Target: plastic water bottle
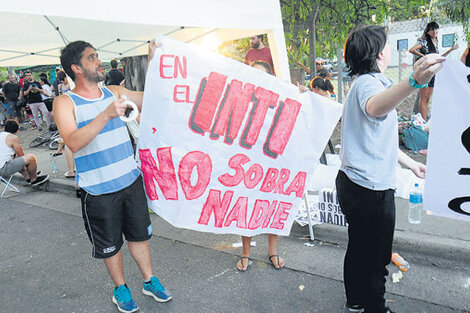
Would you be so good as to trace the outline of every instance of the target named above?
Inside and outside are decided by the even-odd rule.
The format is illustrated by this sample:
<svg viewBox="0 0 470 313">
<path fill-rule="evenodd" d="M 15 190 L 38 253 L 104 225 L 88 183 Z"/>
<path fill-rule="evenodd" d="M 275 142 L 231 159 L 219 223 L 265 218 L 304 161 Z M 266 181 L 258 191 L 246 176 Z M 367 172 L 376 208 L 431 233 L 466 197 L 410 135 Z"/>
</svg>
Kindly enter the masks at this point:
<svg viewBox="0 0 470 313">
<path fill-rule="evenodd" d="M 421 223 L 421 217 L 423 208 L 423 204 L 422 191 L 420 185 L 416 182 L 413 187 L 412 187 L 410 191 L 409 206 L 408 219 L 409 223 L 413 224 L 417 224 Z"/>
<path fill-rule="evenodd" d="M 56 163 L 53 156 L 52 157 L 52 153 L 50 153 L 50 161 L 51 165 L 52 173 L 58 173 L 59 171 L 57 167 Z"/>
<path fill-rule="evenodd" d="M 402 257 L 397 253 L 393 253 L 391 259 L 394 264 L 403 272 L 407 272 L 410 268 L 410 264 Z"/>
</svg>

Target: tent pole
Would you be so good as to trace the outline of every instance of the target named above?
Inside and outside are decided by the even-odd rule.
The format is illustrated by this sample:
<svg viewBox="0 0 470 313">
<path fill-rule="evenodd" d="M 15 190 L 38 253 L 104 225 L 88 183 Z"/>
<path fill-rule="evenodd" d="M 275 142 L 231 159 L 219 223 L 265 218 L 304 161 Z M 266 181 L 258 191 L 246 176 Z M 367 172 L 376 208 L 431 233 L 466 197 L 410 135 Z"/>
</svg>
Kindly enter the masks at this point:
<svg viewBox="0 0 470 313">
<path fill-rule="evenodd" d="M 45 14 L 44 17 L 53 27 L 59 34 L 61 37 L 61 38 L 65 45 L 66 45 L 70 42 L 69 41 L 63 34 L 60 30 L 58 26 L 56 26 Z"/>
</svg>

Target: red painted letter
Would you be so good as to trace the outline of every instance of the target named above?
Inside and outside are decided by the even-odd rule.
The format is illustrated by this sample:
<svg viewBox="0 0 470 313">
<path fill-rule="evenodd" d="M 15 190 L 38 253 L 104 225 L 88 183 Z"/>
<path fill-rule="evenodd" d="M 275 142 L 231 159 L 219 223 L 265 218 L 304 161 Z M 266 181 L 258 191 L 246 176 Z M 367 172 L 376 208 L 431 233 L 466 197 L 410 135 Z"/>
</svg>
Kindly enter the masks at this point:
<svg viewBox="0 0 470 313">
<path fill-rule="evenodd" d="M 269 212 L 270 204 L 268 200 L 261 200 L 257 199 L 255 202 L 254 208 L 248 225 L 248 228 L 252 230 L 259 228 L 263 223 L 267 217 L 267 216 Z"/>
<path fill-rule="evenodd" d="M 279 229 L 283 229 L 284 227 L 284 221 L 286 221 L 288 217 L 289 213 L 286 211 L 289 211 L 292 207 L 292 203 L 280 202 L 277 210 L 273 219 L 273 221 L 270 227 L 272 228 Z"/>
<path fill-rule="evenodd" d="M 173 77 L 173 75 L 167 76 L 164 75 L 164 68 L 170 68 L 174 66 L 172 65 L 164 64 L 164 59 L 167 58 L 174 58 L 174 55 L 166 55 L 164 54 L 160 56 L 160 68 L 159 66 L 160 73 L 160 77 L 164 79 L 172 79 Z"/>
<path fill-rule="evenodd" d="M 258 164 L 253 164 L 246 173 L 245 176 L 244 181 L 246 188 L 251 189 L 253 188 L 259 183 L 263 176 L 263 170 L 262 166 Z"/>
<path fill-rule="evenodd" d="M 279 95 L 269 90 L 267 90 L 261 87 L 257 87 L 255 92 L 255 96 L 252 109 L 249 115 L 249 117 L 244 130 L 243 135 L 240 139 L 240 146 L 250 149 L 249 148 L 256 143 L 261 129 L 263 125 L 268 108 L 272 108 L 276 107 Z"/>
<path fill-rule="evenodd" d="M 157 156 L 159 164 L 158 168 L 153 157 L 149 149 L 140 149 L 139 153 L 145 186 L 146 193 L 150 200 L 158 200 L 158 197 L 154 180 L 156 180 L 166 200 L 178 200 L 178 190 L 175 171 L 171 153 L 171 147 L 157 149 Z"/>
<path fill-rule="evenodd" d="M 247 224 L 246 219 L 247 212 L 248 198 L 246 197 L 239 197 L 239 198 L 232 209 L 228 215 L 224 224 L 225 227 L 228 227 L 234 221 L 238 222 L 236 224 L 238 228 L 247 228 Z"/>
<path fill-rule="evenodd" d="M 189 98 L 189 94 L 190 90 L 189 86 L 185 85 L 175 85 L 173 95 L 173 101 L 176 103 L 181 103 L 185 102 L 190 103 Z M 178 97 L 178 95 L 184 95 L 184 97 L 185 99 Z"/>
<path fill-rule="evenodd" d="M 217 138 L 220 136 L 225 136 L 225 143 L 232 144 L 233 140 L 237 137 L 243 120 L 247 111 L 249 102 L 251 101 L 254 89 L 254 85 L 247 83 L 242 87 L 242 82 L 237 80 L 232 80 L 229 86 L 227 87 L 224 99 L 220 105 L 219 110 L 214 125 L 211 136 L 211 138 Z"/>
<path fill-rule="evenodd" d="M 284 194 L 289 195 L 293 192 L 295 192 L 296 196 L 297 197 L 302 198 L 303 194 L 304 194 L 306 177 L 307 176 L 306 172 L 300 171 L 294 178 L 286 190 Z"/>
<path fill-rule="evenodd" d="M 265 192 L 269 192 L 273 191 L 276 185 L 276 180 L 280 171 L 275 168 L 269 168 L 267 172 L 266 176 L 260 189 L 260 191 Z"/>
<path fill-rule="evenodd" d="M 186 79 L 187 75 L 187 60 L 185 56 L 183 56 L 183 64 L 181 64 L 180 57 L 176 56 L 175 58 L 174 65 L 175 69 L 174 74 L 174 78 L 177 78 L 178 76 L 178 72 L 180 71 L 183 79 Z"/>
<path fill-rule="evenodd" d="M 202 80 L 199 89 L 197 97 L 191 113 L 190 124 L 191 129 L 196 132 L 202 134 L 205 132 L 209 132 L 216 109 L 225 87 L 227 76 L 215 72 L 211 72 L 207 80 Z"/>
<path fill-rule="evenodd" d="M 232 187 L 237 185 L 243 180 L 244 176 L 244 170 L 242 166 L 240 166 L 250 161 L 250 159 L 245 155 L 241 154 L 237 154 L 230 158 L 230 159 L 228 163 L 229 167 L 235 170 L 235 174 L 233 176 L 227 173 L 220 176 L 218 179 L 220 183 L 227 187 Z"/>
<path fill-rule="evenodd" d="M 181 160 L 179 166 L 178 174 L 180 181 L 181 186 L 187 200 L 191 200 L 199 198 L 205 191 L 210 181 L 212 168 L 212 163 L 209 155 L 199 151 L 192 151 L 185 155 Z M 196 183 L 193 187 L 191 184 L 191 175 L 195 166 L 196 166 L 198 178 Z"/>
<path fill-rule="evenodd" d="M 222 200 L 220 199 L 221 191 L 217 190 L 210 189 L 206 202 L 205 202 L 201 212 L 200 218 L 198 222 L 199 224 L 208 225 L 211 213 L 214 212 L 215 227 L 221 228 L 227 211 L 233 196 L 234 191 L 227 191 L 225 192 Z"/>
<path fill-rule="evenodd" d="M 301 103 L 291 99 L 287 98 L 284 104 L 282 101 L 277 110 L 263 148 L 265 154 L 273 158 L 276 158 L 278 154 L 282 154 L 290 138 L 299 112 L 301 107 Z"/>
</svg>

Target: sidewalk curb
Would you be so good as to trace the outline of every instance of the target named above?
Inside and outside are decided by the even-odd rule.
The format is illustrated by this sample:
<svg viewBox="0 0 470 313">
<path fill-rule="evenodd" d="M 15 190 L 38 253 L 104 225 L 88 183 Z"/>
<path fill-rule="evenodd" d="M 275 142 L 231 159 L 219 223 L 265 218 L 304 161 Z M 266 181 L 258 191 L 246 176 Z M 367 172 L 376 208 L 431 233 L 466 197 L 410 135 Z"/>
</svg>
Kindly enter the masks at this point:
<svg viewBox="0 0 470 313">
<path fill-rule="evenodd" d="M 435 235 L 415 232 L 411 234 L 407 233 L 400 229 L 396 228 L 394 234 L 393 250 L 405 255 L 418 252 L 425 257 L 429 257 L 458 260 L 465 262 L 470 262 L 470 242 L 457 238 L 442 238 Z M 315 241 L 316 240 L 338 243 L 347 246 L 348 236 L 347 227 L 324 223 L 314 226 Z M 308 226 L 301 227 L 295 221 L 291 233 L 295 232 L 299 235 L 299 227 L 303 233 L 308 234 Z"/>
<path fill-rule="evenodd" d="M 424 256 L 431 257 L 457 260 L 470 263 L 470 242 L 457 238 L 444 238 L 431 234 L 415 232 L 411 233 L 395 228 L 393 250 L 405 255 L 412 252 L 418 252 Z M 346 227 L 323 223 L 314 226 L 315 240 L 338 243 L 347 247 L 348 236 Z M 50 179 L 49 185 L 50 191 L 63 193 L 75 197 L 76 193 L 75 182 L 62 179 Z M 309 234 L 307 225 L 303 227 L 294 222 L 290 235 L 300 237 Z M 14 174 L 12 181 L 15 185 L 32 189 L 33 187 L 26 185 L 23 177 L 19 174 Z"/>
<path fill-rule="evenodd" d="M 51 189 L 47 191 L 58 192 L 68 194 L 72 195 L 70 196 L 75 196 L 75 182 L 73 181 L 66 181 L 62 179 L 51 179 L 50 177 L 49 182 L 49 189 Z M 36 188 L 29 185 L 29 184 L 25 182 L 24 177 L 19 174 L 15 174 L 12 179 L 12 183 L 18 186 L 24 188 L 33 189 Z"/>
</svg>

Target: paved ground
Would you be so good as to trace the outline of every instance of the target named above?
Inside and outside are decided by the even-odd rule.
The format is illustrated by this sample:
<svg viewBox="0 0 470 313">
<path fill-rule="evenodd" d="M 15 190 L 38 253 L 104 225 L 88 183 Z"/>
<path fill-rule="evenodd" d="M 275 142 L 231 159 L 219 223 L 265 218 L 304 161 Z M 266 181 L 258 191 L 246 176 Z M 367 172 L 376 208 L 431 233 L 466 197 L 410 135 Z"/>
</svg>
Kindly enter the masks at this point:
<svg viewBox="0 0 470 313">
<path fill-rule="evenodd" d="M 174 300 L 167 304 L 158 304 L 140 293 L 140 276 L 125 246 L 124 256 L 127 281 L 143 312 L 341 312 L 344 301 L 341 272 L 345 244 L 342 240 L 316 242 L 314 247 L 304 246 L 305 229 L 296 228 L 291 236 L 280 239 L 279 251 L 286 260 L 287 267 L 279 272 L 266 263 L 267 236 L 255 236 L 257 244 L 253 249 L 253 263 L 247 273 L 240 273 L 235 268 L 237 249 L 232 248 L 232 243 L 241 241 L 238 236 L 205 234 L 173 228 L 153 214 L 154 236 L 150 242 L 153 263 L 157 274 L 174 294 Z M 15 196 L 1 202 L 0 219 L 0 250 L 3 256 L 0 260 L 0 300 L 3 312 L 116 312 L 110 299 L 113 286 L 102 263 L 91 258 L 91 247 L 83 227 L 79 202 L 68 195 L 34 191 L 22 196 Z M 388 283 L 386 296 L 390 305 L 398 312 L 470 312 L 469 289 L 470 270 L 468 263 L 411 253 L 405 254 L 413 267 L 398 284 Z M 396 267 L 390 266 L 390 272 L 397 272 Z"/>
<path fill-rule="evenodd" d="M 342 282 L 342 265 L 347 235 L 345 227 L 324 224 L 315 227 L 316 240 L 314 247 L 305 246 L 308 230 L 295 224 L 291 236 L 279 239 L 279 252 L 286 260 L 286 269 L 277 271 L 267 264 L 267 236 L 255 236 L 257 244 L 252 253 L 253 263 L 247 273 L 236 272 L 235 264 L 239 250 L 232 248 L 232 244 L 241 240 L 238 236 L 206 234 L 174 228 L 153 214 L 154 236 L 150 244 L 153 262 L 157 273 L 174 295 L 175 300 L 167 304 L 157 304 L 141 295 L 139 273 L 125 247 L 125 266 L 129 284 L 143 312 L 341 312 L 344 301 Z M 51 175 L 50 193 L 30 188 L 19 179 L 15 180 L 21 190 L 20 195 L 8 191 L 7 198 L 0 200 L 0 252 L 0 302 L 3 312 L 114 312 L 115 308 L 110 300 L 112 285 L 104 267 L 91 257 L 91 248 L 83 227 L 79 201 L 74 196 L 74 181 L 63 177 L 66 168 L 64 156 L 55 158 L 60 171 Z M 411 225 L 406 222 L 407 201 L 397 198 L 397 221 L 394 248 L 411 263 L 411 269 L 399 283 L 387 283 L 389 305 L 399 312 L 470 312 L 470 231 L 468 223 L 431 216 L 424 216 L 421 225 Z M 40 171 L 51 173 L 49 151 L 44 147 L 29 149 L 28 144 L 38 132 L 30 129 L 19 133 L 26 152 L 34 153 L 38 158 Z M 397 267 L 390 265 L 391 273 L 398 272 Z"/>
</svg>

